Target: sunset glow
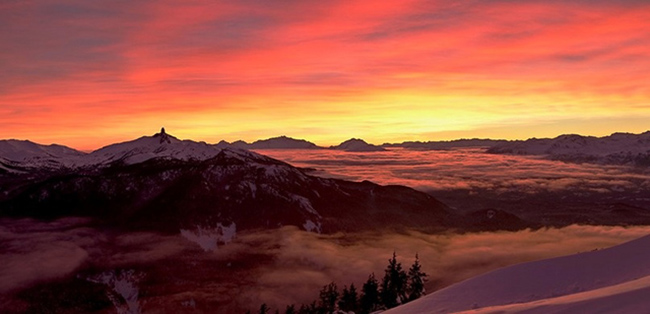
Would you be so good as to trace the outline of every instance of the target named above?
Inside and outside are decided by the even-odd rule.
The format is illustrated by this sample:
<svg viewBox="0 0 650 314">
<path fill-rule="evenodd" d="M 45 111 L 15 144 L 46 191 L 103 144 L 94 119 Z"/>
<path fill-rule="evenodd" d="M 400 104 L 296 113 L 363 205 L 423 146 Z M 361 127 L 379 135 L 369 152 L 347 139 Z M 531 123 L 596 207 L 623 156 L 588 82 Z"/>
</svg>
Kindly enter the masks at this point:
<svg viewBox="0 0 650 314">
<path fill-rule="evenodd" d="M 333 145 L 354 136 L 375 143 L 479 137 L 506 138 L 551 137 L 568 132 L 602 136 L 616 131 L 641 132 L 650 129 L 650 3 L 643 1 L 436 1 L 173 1 L 23 1 L 11 0 L 0 3 L 0 138 L 28 139 L 42 143 L 58 143 L 81 149 L 95 149 L 110 143 L 151 134 L 164 125 L 174 136 L 210 142 L 242 140 L 250 141 L 281 135 L 304 138 L 321 145 Z"/>
</svg>

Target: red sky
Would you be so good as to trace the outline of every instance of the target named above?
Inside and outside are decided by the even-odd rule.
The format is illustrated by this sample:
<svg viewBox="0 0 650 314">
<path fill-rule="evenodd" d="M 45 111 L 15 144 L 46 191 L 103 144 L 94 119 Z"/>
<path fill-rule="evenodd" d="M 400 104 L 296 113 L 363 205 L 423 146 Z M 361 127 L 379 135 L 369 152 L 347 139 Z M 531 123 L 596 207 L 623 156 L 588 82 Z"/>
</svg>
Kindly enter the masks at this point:
<svg viewBox="0 0 650 314">
<path fill-rule="evenodd" d="M 602 136 L 616 131 L 641 132 L 650 129 L 650 2 L 641 0 L 503 1 L 371 1 L 253 0 L 231 1 L 194 0 L 134 1 L 87 1 L 3 0 L 0 5 L 0 138 L 28 139 L 42 143 L 58 143 L 84 150 L 157 132 L 161 126 L 178 137 L 212 142 L 242 139 L 248 141 L 282 135 L 308 139 L 321 145 L 336 144 L 351 137 L 360 137 L 374 143 L 478 137 L 508 138 L 551 137 L 567 132 Z"/>
</svg>

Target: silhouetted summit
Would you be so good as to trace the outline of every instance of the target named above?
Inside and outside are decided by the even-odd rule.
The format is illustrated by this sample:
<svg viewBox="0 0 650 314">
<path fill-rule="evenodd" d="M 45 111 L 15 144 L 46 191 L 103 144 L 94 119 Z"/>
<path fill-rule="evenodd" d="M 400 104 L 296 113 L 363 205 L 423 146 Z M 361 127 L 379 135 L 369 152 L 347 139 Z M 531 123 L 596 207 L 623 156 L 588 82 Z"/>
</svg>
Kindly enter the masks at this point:
<svg viewBox="0 0 650 314">
<path fill-rule="evenodd" d="M 361 139 L 353 138 L 343 142 L 337 146 L 333 146 L 329 148 L 340 150 L 351 152 L 366 152 L 381 151 L 385 151 L 386 149 L 382 147 L 370 144 Z"/>
<path fill-rule="evenodd" d="M 165 129 L 166 128 L 162 127 L 160 133 L 157 133 L 153 136 L 155 137 L 159 137 L 160 139 L 160 144 L 165 143 L 171 144 L 171 140 L 170 137 L 174 138 L 173 137 L 173 136 L 168 135 L 165 131 Z"/>
</svg>

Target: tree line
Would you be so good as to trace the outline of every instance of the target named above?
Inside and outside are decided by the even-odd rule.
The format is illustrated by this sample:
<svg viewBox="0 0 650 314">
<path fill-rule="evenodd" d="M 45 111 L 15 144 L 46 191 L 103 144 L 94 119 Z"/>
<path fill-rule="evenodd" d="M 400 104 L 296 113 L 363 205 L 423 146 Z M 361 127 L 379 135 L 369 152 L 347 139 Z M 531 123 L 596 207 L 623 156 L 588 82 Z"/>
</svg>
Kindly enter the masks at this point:
<svg viewBox="0 0 650 314">
<path fill-rule="evenodd" d="M 294 304 L 286 306 L 285 311 L 275 310 L 275 314 L 317 314 L 350 313 L 367 314 L 378 310 L 389 309 L 419 298 L 425 294 L 424 284 L 428 275 L 422 271 L 417 253 L 414 262 L 407 272 L 398 261 L 394 252 L 392 258 L 388 260 L 388 264 L 380 283 L 374 273 L 370 274 L 359 292 L 353 282 L 348 286 L 344 286 L 340 293 L 335 281 L 325 285 L 320 291 L 318 299 L 308 304 L 302 304 L 299 308 Z M 263 314 L 271 314 L 271 310 L 266 304 L 262 304 L 256 313 Z M 246 314 L 252 314 L 249 310 Z"/>
</svg>

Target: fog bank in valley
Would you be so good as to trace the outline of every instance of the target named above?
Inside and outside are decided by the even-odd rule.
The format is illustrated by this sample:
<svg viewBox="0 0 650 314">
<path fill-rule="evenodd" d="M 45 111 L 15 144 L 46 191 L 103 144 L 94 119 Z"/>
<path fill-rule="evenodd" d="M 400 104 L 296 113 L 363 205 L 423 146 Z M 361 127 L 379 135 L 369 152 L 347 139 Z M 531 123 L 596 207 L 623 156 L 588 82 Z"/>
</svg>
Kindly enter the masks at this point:
<svg viewBox="0 0 650 314">
<path fill-rule="evenodd" d="M 539 157 L 489 154 L 484 153 L 484 149 L 471 149 L 433 150 L 424 151 L 401 149 L 392 149 L 386 152 L 358 153 L 342 152 L 327 150 L 260 150 L 259 152 L 290 163 L 296 166 L 315 168 L 317 175 L 360 181 L 368 180 L 381 184 L 394 184 L 403 185 L 425 191 L 468 190 L 486 190 L 498 193 L 514 192 L 527 193 L 570 191 L 597 193 L 615 193 L 624 190 L 650 189 L 650 172 L 623 166 L 588 164 L 575 164 L 543 159 Z"/>
<path fill-rule="evenodd" d="M 559 229 L 543 229 L 532 231 L 428 235 L 416 232 L 396 233 L 365 233 L 322 235 L 301 231 L 294 227 L 239 233 L 232 242 L 208 252 L 179 235 L 162 235 L 151 233 L 114 234 L 88 227 L 85 220 L 70 218 L 52 222 L 41 222 L 28 219 L 16 220 L 3 220 L 0 229 L 0 264 L 5 265 L 0 271 L 0 306 L 27 306 L 21 291 L 53 282 L 89 278 L 106 271 L 137 269 L 144 279 L 135 283 L 140 292 L 140 302 L 142 310 L 179 307 L 191 304 L 198 309 L 224 312 L 258 307 L 262 303 L 283 308 L 285 304 L 310 302 L 317 297 L 320 287 L 334 280 L 340 288 L 353 282 L 359 288 L 373 271 L 380 278 L 393 251 L 406 269 L 412 264 L 415 254 L 419 254 L 424 271 L 430 275 L 427 290 L 432 291 L 481 273 L 511 264 L 608 247 L 647 234 L 650 227 L 628 227 L 571 226 Z"/>
</svg>

